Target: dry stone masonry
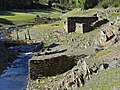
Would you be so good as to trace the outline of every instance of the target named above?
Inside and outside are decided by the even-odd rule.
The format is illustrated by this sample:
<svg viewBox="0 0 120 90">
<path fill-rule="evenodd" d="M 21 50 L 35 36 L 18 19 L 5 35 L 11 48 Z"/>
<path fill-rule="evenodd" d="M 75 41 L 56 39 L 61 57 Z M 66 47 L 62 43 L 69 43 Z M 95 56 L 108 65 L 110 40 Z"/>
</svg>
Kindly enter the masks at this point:
<svg viewBox="0 0 120 90">
<path fill-rule="evenodd" d="M 77 61 L 75 58 L 75 56 L 71 56 L 61 55 L 63 56 L 54 57 L 49 59 L 48 57 L 48 59 L 40 60 L 30 60 L 30 68 L 29 66 L 30 70 L 29 68 L 30 72 L 30 77 L 32 80 L 37 79 L 41 77 L 48 76 L 52 76 L 63 73 L 71 69 L 76 65 Z"/>
<path fill-rule="evenodd" d="M 109 25 L 111 26 L 107 26 L 102 29 L 100 33 L 99 44 L 101 46 L 108 46 L 112 45 L 116 43 L 120 40 L 120 38 L 119 34 L 120 34 L 119 28 L 113 25 Z"/>
<path fill-rule="evenodd" d="M 65 77 L 62 81 L 55 86 L 54 86 L 49 90 L 75 90 L 79 87 L 84 86 L 84 85 L 86 81 L 86 79 L 90 79 L 90 71 L 85 61 L 81 61 L 81 59 L 77 64 L 72 70 L 70 74 Z"/>
<path fill-rule="evenodd" d="M 73 32 L 77 32 L 82 33 L 88 32 L 95 29 L 97 27 L 101 26 L 101 25 L 106 23 L 109 21 L 106 19 L 101 19 L 97 16 L 94 16 L 90 17 L 68 17 L 66 21 L 64 23 L 64 29 L 65 29 L 67 33 Z"/>
</svg>

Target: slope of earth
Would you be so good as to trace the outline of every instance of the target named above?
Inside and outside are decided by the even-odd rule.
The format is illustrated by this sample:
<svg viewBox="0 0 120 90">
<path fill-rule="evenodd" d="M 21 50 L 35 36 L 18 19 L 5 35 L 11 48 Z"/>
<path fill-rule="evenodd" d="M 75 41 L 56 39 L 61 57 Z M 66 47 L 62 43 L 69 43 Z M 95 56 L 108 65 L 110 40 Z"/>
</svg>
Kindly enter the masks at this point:
<svg viewBox="0 0 120 90">
<path fill-rule="evenodd" d="M 108 24 L 103 25 L 90 32 L 88 32 L 83 34 L 72 32 L 74 33 L 66 33 L 64 29 L 63 30 L 64 25 L 63 24 L 66 18 L 70 16 L 91 16 L 97 13 L 98 13 L 101 18 L 107 19 L 112 23 L 119 27 L 120 24 L 115 22 L 117 18 L 120 14 L 120 12 L 116 12 L 116 9 L 120 9 L 118 8 L 109 8 L 105 10 L 103 9 L 98 9 L 94 8 L 96 9 L 92 9 L 81 11 L 83 10 L 77 9 L 75 9 L 65 14 L 59 14 L 60 16 L 55 15 L 57 16 L 55 17 L 60 17 L 62 20 L 50 24 L 36 25 L 33 27 L 29 29 L 30 35 L 33 41 L 36 42 L 40 42 L 42 41 L 45 45 L 43 49 L 43 51 L 40 51 L 34 54 L 37 54 L 31 59 L 36 59 L 47 57 L 52 58 L 53 56 L 66 55 L 78 55 L 85 54 L 91 57 L 85 60 L 89 68 L 92 68 L 95 64 L 95 67 L 99 67 L 101 64 L 106 63 L 112 68 L 104 70 L 101 73 L 101 71 L 97 73 L 99 75 L 93 75 L 91 80 L 93 80 L 92 83 L 89 82 L 91 81 L 86 81 L 86 83 L 83 88 L 79 88 L 84 90 L 93 88 L 92 89 L 96 90 L 96 88 L 97 86 L 99 90 L 99 83 L 98 85 L 96 82 L 98 78 L 98 82 L 100 77 L 101 81 L 99 82 L 103 83 L 105 79 L 103 78 L 102 80 L 101 78 L 105 76 L 103 75 L 108 75 L 108 78 L 106 78 L 106 83 L 107 81 L 107 80 L 115 75 L 117 75 L 118 77 L 114 78 L 111 80 L 111 84 L 106 84 L 107 86 L 111 85 L 110 89 L 111 88 L 113 88 L 113 86 L 120 86 L 119 81 L 119 70 L 118 68 L 113 69 L 112 66 L 117 65 L 115 64 L 114 63 L 114 59 L 117 58 L 119 59 L 120 58 L 119 54 L 120 52 L 119 45 L 116 47 L 114 46 L 104 50 L 96 52 L 95 50 L 96 46 L 96 38 L 97 40 L 100 36 L 99 32 L 103 29 L 101 28 L 108 26 Z M 45 87 L 49 87 L 50 86 L 55 85 L 66 77 L 72 71 L 70 70 L 66 72 L 55 76 L 47 77 L 43 77 L 39 79 L 35 80 L 30 80 L 30 90 L 36 89 L 37 90 L 44 90 Z M 25 33 L 27 33 L 28 29 L 23 29 L 25 30 L 20 30 L 18 33 L 20 39 L 24 40 L 25 36 Z M 12 36 L 13 36 L 15 40 L 16 37 L 16 32 L 13 32 Z M 92 84 L 96 83 L 96 84 L 96 87 L 94 88 L 91 84 Z M 114 75 L 109 75 L 109 74 L 112 70 L 113 74 Z M 100 84 L 100 89 L 102 88 L 103 84 Z M 115 82 L 114 84 L 114 80 L 118 83 L 116 84 Z M 106 89 L 107 88 L 103 89 L 106 90 Z"/>
<path fill-rule="evenodd" d="M 49 16 L 54 17 L 56 14 L 56 16 L 59 15 L 60 10 L 52 9 L 44 9 L 46 10 L 40 9 L 42 10 L 25 10 L 21 11 L 23 10 L 15 11 L 1 11 L 0 14 L 0 27 L 5 28 L 14 27 L 23 25 L 34 24 L 34 18 L 36 15 L 45 16 L 43 17 L 47 16 L 45 17 Z"/>
<path fill-rule="evenodd" d="M 91 51 L 91 48 L 95 42 L 95 40 L 98 36 L 99 38 L 99 33 L 98 33 L 102 28 L 104 26 L 99 27 L 92 31 L 84 34 L 76 33 L 69 33 L 69 34 L 65 32 L 64 28 L 63 30 L 64 25 L 65 24 L 63 24 L 67 17 L 71 16 L 75 17 L 73 16 L 91 16 L 97 12 L 100 16 L 100 17 L 105 18 L 106 18 L 112 22 L 114 22 L 117 17 L 118 15 L 119 17 L 120 12 L 111 12 L 110 14 L 107 14 L 107 11 L 111 10 L 111 8 L 109 9 L 106 10 L 102 9 L 91 9 L 83 11 L 82 11 L 79 9 L 75 9 L 69 12 L 62 15 L 61 13 L 57 14 L 58 15 L 54 14 L 53 13 L 54 17 L 58 17 L 62 19 L 61 20 L 54 23 L 48 24 L 36 25 L 33 27 L 29 29 L 30 35 L 33 41 L 36 42 L 41 42 L 41 41 L 45 43 L 45 46 L 49 46 L 54 43 L 56 44 L 60 44 L 57 47 L 53 48 L 53 51 L 60 49 L 60 50 L 63 49 L 67 49 L 67 50 L 70 55 L 73 51 L 73 54 L 77 54 L 78 53 L 79 55 L 80 51 L 82 54 L 84 51 L 84 49 L 89 49 L 87 50 Z M 23 29 L 25 30 L 20 30 L 18 33 L 20 39 L 24 40 L 25 38 L 25 33 L 27 34 L 28 29 Z M 16 32 L 12 32 L 14 33 L 12 35 L 15 40 L 16 38 Z M 113 8 L 112 7 L 113 11 L 116 10 L 116 8 Z M 118 7 L 117 10 L 118 9 L 119 9 Z"/>
<path fill-rule="evenodd" d="M 110 65 L 109 66 L 109 68 L 104 70 L 98 71 L 98 73 L 93 76 L 91 80 L 87 81 L 84 87 L 79 88 L 78 90 L 90 90 L 88 89 L 97 90 L 95 89 L 100 90 L 119 90 L 120 84 L 120 46 L 116 47 L 112 47 L 109 49 L 101 51 L 97 53 L 96 54 L 96 55 L 87 60 L 86 61 L 90 68 L 91 67 L 92 67 L 95 63 L 98 68 L 102 63 Z"/>
</svg>

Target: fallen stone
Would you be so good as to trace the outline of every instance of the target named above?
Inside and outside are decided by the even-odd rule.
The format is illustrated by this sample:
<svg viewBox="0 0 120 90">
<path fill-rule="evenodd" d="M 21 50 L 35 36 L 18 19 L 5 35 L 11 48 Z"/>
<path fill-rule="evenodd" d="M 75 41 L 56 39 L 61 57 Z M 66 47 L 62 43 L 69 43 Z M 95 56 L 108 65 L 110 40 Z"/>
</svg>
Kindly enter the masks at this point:
<svg viewBox="0 0 120 90">
<path fill-rule="evenodd" d="M 109 64 L 104 64 L 106 63 L 102 64 L 101 64 L 99 68 L 99 70 L 103 70 L 109 68 Z"/>
</svg>

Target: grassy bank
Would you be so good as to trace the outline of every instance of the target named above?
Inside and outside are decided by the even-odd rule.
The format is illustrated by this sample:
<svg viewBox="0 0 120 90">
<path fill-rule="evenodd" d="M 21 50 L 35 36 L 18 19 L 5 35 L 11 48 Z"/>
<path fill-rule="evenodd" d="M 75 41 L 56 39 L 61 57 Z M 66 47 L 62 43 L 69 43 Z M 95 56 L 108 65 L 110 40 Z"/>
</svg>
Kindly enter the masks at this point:
<svg viewBox="0 0 120 90">
<path fill-rule="evenodd" d="M 24 11 L 1 11 L 0 14 L 0 25 L 4 27 L 13 27 L 21 25 L 31 24 L 34 23 L 34 18 L 36 15 L 40 15 L 42 17 L 56 17 L 60 16 L 60 14 L 62 11 L 56 9 L 53 9 L 49 10 L 30 10 L 26 11 L 28 10 Z"/>
</svg>

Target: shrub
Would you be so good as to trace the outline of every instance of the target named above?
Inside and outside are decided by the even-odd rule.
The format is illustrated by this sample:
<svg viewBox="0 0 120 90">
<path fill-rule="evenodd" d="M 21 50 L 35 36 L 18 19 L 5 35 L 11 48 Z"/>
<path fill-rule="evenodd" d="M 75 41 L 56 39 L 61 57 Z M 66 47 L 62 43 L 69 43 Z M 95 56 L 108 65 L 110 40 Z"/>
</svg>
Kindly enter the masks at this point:
<svg viewBox="0 0 120 90">
<path fill-rule="evenodd" d="M 100 0 L 99 4 L 97 5 L 102 7 L 104 8 L 111 7 L 119 7 L 120 5 L 120 0 Z"/>
<path fill-rule="evenodd" d="M 80 7 L 82 9 L 88 9 L 94 7 L 96 4 L 97 6 L 98 1 L 96 0 L 76 0 L 76 7 Z"/>
</svg>

